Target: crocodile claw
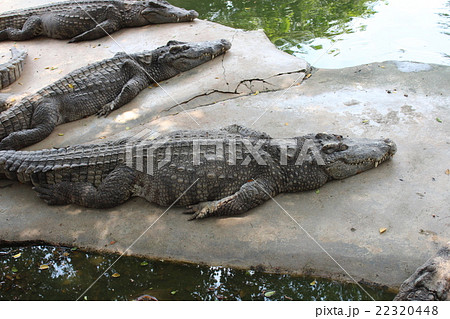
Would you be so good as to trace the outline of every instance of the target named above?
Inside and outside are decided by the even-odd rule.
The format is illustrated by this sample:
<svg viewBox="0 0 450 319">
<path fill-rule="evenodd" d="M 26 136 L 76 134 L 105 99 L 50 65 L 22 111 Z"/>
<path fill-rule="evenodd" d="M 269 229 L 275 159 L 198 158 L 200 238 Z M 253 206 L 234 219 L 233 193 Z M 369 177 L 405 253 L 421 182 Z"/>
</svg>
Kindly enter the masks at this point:
<svg viewBox="0 0 450 319">
<path fill-rule="evenodd" d="M 97 112 L 97 116 L 98 118 L 102 117 L 106 117 L 112 112 L 114 108 L 112 104 L 113 103 L 109 103 L 105 105 Z"/>
<path fill-rule="evenodd" d="M 37 196 L 43 200 L 49 205 L 61 205 L 66 204 L 66 202 L 62 196 L 59 196 L 58 192 L 55 192 L 53 185 L 43 184 L 39 185 L 41 186 L 37 186 L 33 187 L 33 189 L 37 194 Z"/>
<path fill-rule="evenodd" d="M 192 214 L 192 215 L 188 220 L 202 219 L 211 216 L 215 215 L 215 214 L 217 207 L 215 203 L 216 202 L 203 202 L 205 203 L 200 203 L 195 205 L 187 206 L 187 209 L 182 213 L 187 214 Z"/>
<path fill-rule="evenodd" d="M 16 132 L 12 133 L 8 136 L 1 140 L 0 145 L 0 150 L 17 150 L 18 148 L 16 144 L 13 139 L 13 135 L 17 135 L 13 133 L 15 133 Z"/>
</svg>

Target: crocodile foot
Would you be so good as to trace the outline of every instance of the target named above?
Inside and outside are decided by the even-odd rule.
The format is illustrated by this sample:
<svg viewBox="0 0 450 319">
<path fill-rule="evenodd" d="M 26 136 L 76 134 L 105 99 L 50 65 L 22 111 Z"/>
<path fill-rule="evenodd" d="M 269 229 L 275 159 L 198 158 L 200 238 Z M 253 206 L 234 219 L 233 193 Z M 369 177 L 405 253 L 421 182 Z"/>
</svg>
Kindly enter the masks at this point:
<svg viewBox="0 0 450 319">
<path fill-rule="evenodd" d="M 49 205 L 62 205 L 67 204 L 67 200 L 65 196 L 61 193 L 54 187 L 56 185 L 41 184 L 41 185 L 33 187 L 33 189 L 37 194 L 37 196 L 43 200 Z"/>
<path fill-rule="evenodd" d="M 187 210 L 182 213 L 187 214 L 193 214 L 189 219 L 189 220 L 202 219 L 210 216 L 214 216 L 216 214 L 217 210 L 217 203 L 213 201 L 209 201 L 211 202 L 206 202 L 200 203 L 195 205 L 187 206 Z"/>
<path fill-rule="evenodd" d="M 1 140 L 0 143 L 0 150 L 17 150 L 21 147 L 18 147 L 13 139 L 9 136 L 8 136 Z"/>
<path fill-rule="evenodd" d="M 109 103 L 105 105 L 97 112 L 97 117 L 106 117 L 114 110 L 114 106 L 113 103 Z"/>
</svg>

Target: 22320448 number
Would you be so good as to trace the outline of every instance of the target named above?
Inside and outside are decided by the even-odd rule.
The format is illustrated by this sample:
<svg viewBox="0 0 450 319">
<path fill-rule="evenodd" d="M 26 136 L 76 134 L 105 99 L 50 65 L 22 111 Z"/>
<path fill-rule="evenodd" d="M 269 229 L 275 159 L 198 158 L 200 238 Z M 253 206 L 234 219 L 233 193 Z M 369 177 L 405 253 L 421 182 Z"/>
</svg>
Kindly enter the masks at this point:
<svg viewBox="0 0 450 319">
<path fill-rule="evenodd" d="M 401 316 L 418 314 L 427 316 L 428 315 L 438 315 L 438 306 L 428 306 L 424 307 L 418 306 L 376 306 L 377 310 L 376 315 L 390 315 L 392 316 L 399 315 Z"/>
</svg>

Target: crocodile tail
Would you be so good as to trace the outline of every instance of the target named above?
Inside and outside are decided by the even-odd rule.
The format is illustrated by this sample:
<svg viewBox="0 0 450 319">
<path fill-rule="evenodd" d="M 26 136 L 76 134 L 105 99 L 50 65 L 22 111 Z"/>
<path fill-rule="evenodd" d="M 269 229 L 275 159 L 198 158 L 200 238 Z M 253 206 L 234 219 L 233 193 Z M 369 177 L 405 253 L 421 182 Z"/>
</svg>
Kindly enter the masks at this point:
<svg viewBox="0 0 450 319">
<path fill-rule="evenodd" d="M 9 61 L 3 64 L 0 64 L 0 90 L 8 86 L 14 82 L 20 77 L 23 70 L 24 62 L 27 55 L 26 51 L 19 50 L 13 47 L 11 49 L 12 57 Z"/>
<path fill-rule="evenodd" d="M 123 139 L 118 141 L 96 144 L 78 145 L 66 148 L 54 149 L 47 149 L 35 151 L 0 151 L 0 176 L 7 179 L 16 180 L 22 183 L 30 183 L 33 175 L 33 183 L 37 184 L 42 183 L 54 184 L 63 178 L 76 182 L 90 182 L 97 186 L 101 183 L 102 178 L 119 165 L 123 164 L 125 159 L 125 147 L 127 140 Z"/>
<path fill-rule="evenodd" d="M 13 132 L 21 131 L 22 130 L 31 128 L 31 121 L 33 113 L 33 105 L 29 98 L 25 98 L 17 104 L 4 111 L 0 113 L 0 141 L 6 137 Z"/>
<path fill-rule="evenodd" d="M 25 23 L 28 19 L 30 17 L 33 15 L 33 12 L 27 11 L 22 12 L 22 13 L 18 10 L 16 11 L 12 11 L 6 12 L 0 15 L 0 31 L 8 28 L 21 29 Z"/>
<path fill-rule="evenodd" d="M 21 153 L 19 152 L 14 151 L 10 150 L 6 150 L 8 151 L 0 151 L 0 179 L 4 179 L 5 178 L 13 180 L 17 179 L 15 172 L 10 172 L 8 169 L 9 164 L 10 166 L 11 161 L 15 160 L 16 153 Z"/>
<path fill-rule="evenodd" d="M 0 151 L 0 177 L 12 180 L 17 180 L 22 183 L 27 183 L 31 182 L 31 176 L 36 170 L 35 168 L 42 164 L 46 162 L 47 158 L 45 155 L 57 152 L 57 150 L 28 151 L 20 151 L 6 150 L 4 151 Z"/>
</svg>

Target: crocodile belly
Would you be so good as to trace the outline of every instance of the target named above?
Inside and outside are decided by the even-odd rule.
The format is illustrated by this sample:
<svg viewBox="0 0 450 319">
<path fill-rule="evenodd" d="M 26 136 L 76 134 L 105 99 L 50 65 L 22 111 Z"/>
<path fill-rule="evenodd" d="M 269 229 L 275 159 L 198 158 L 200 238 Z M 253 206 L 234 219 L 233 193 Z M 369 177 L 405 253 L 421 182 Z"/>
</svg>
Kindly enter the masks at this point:
<svg viewBox="0 0 450 319">
<path fill-rule="evenodd" d="M 49 13 L 41 16 L 43 32 L 47 37 L 58 39 L 68 39 L 72 38 L 89 30 L 93 28 L 97 25 L 93 18 L 88 12 L 80 11 L 73 12 Z M 99 23 L 103 21 L 97 21 Z"/>
</svg>

